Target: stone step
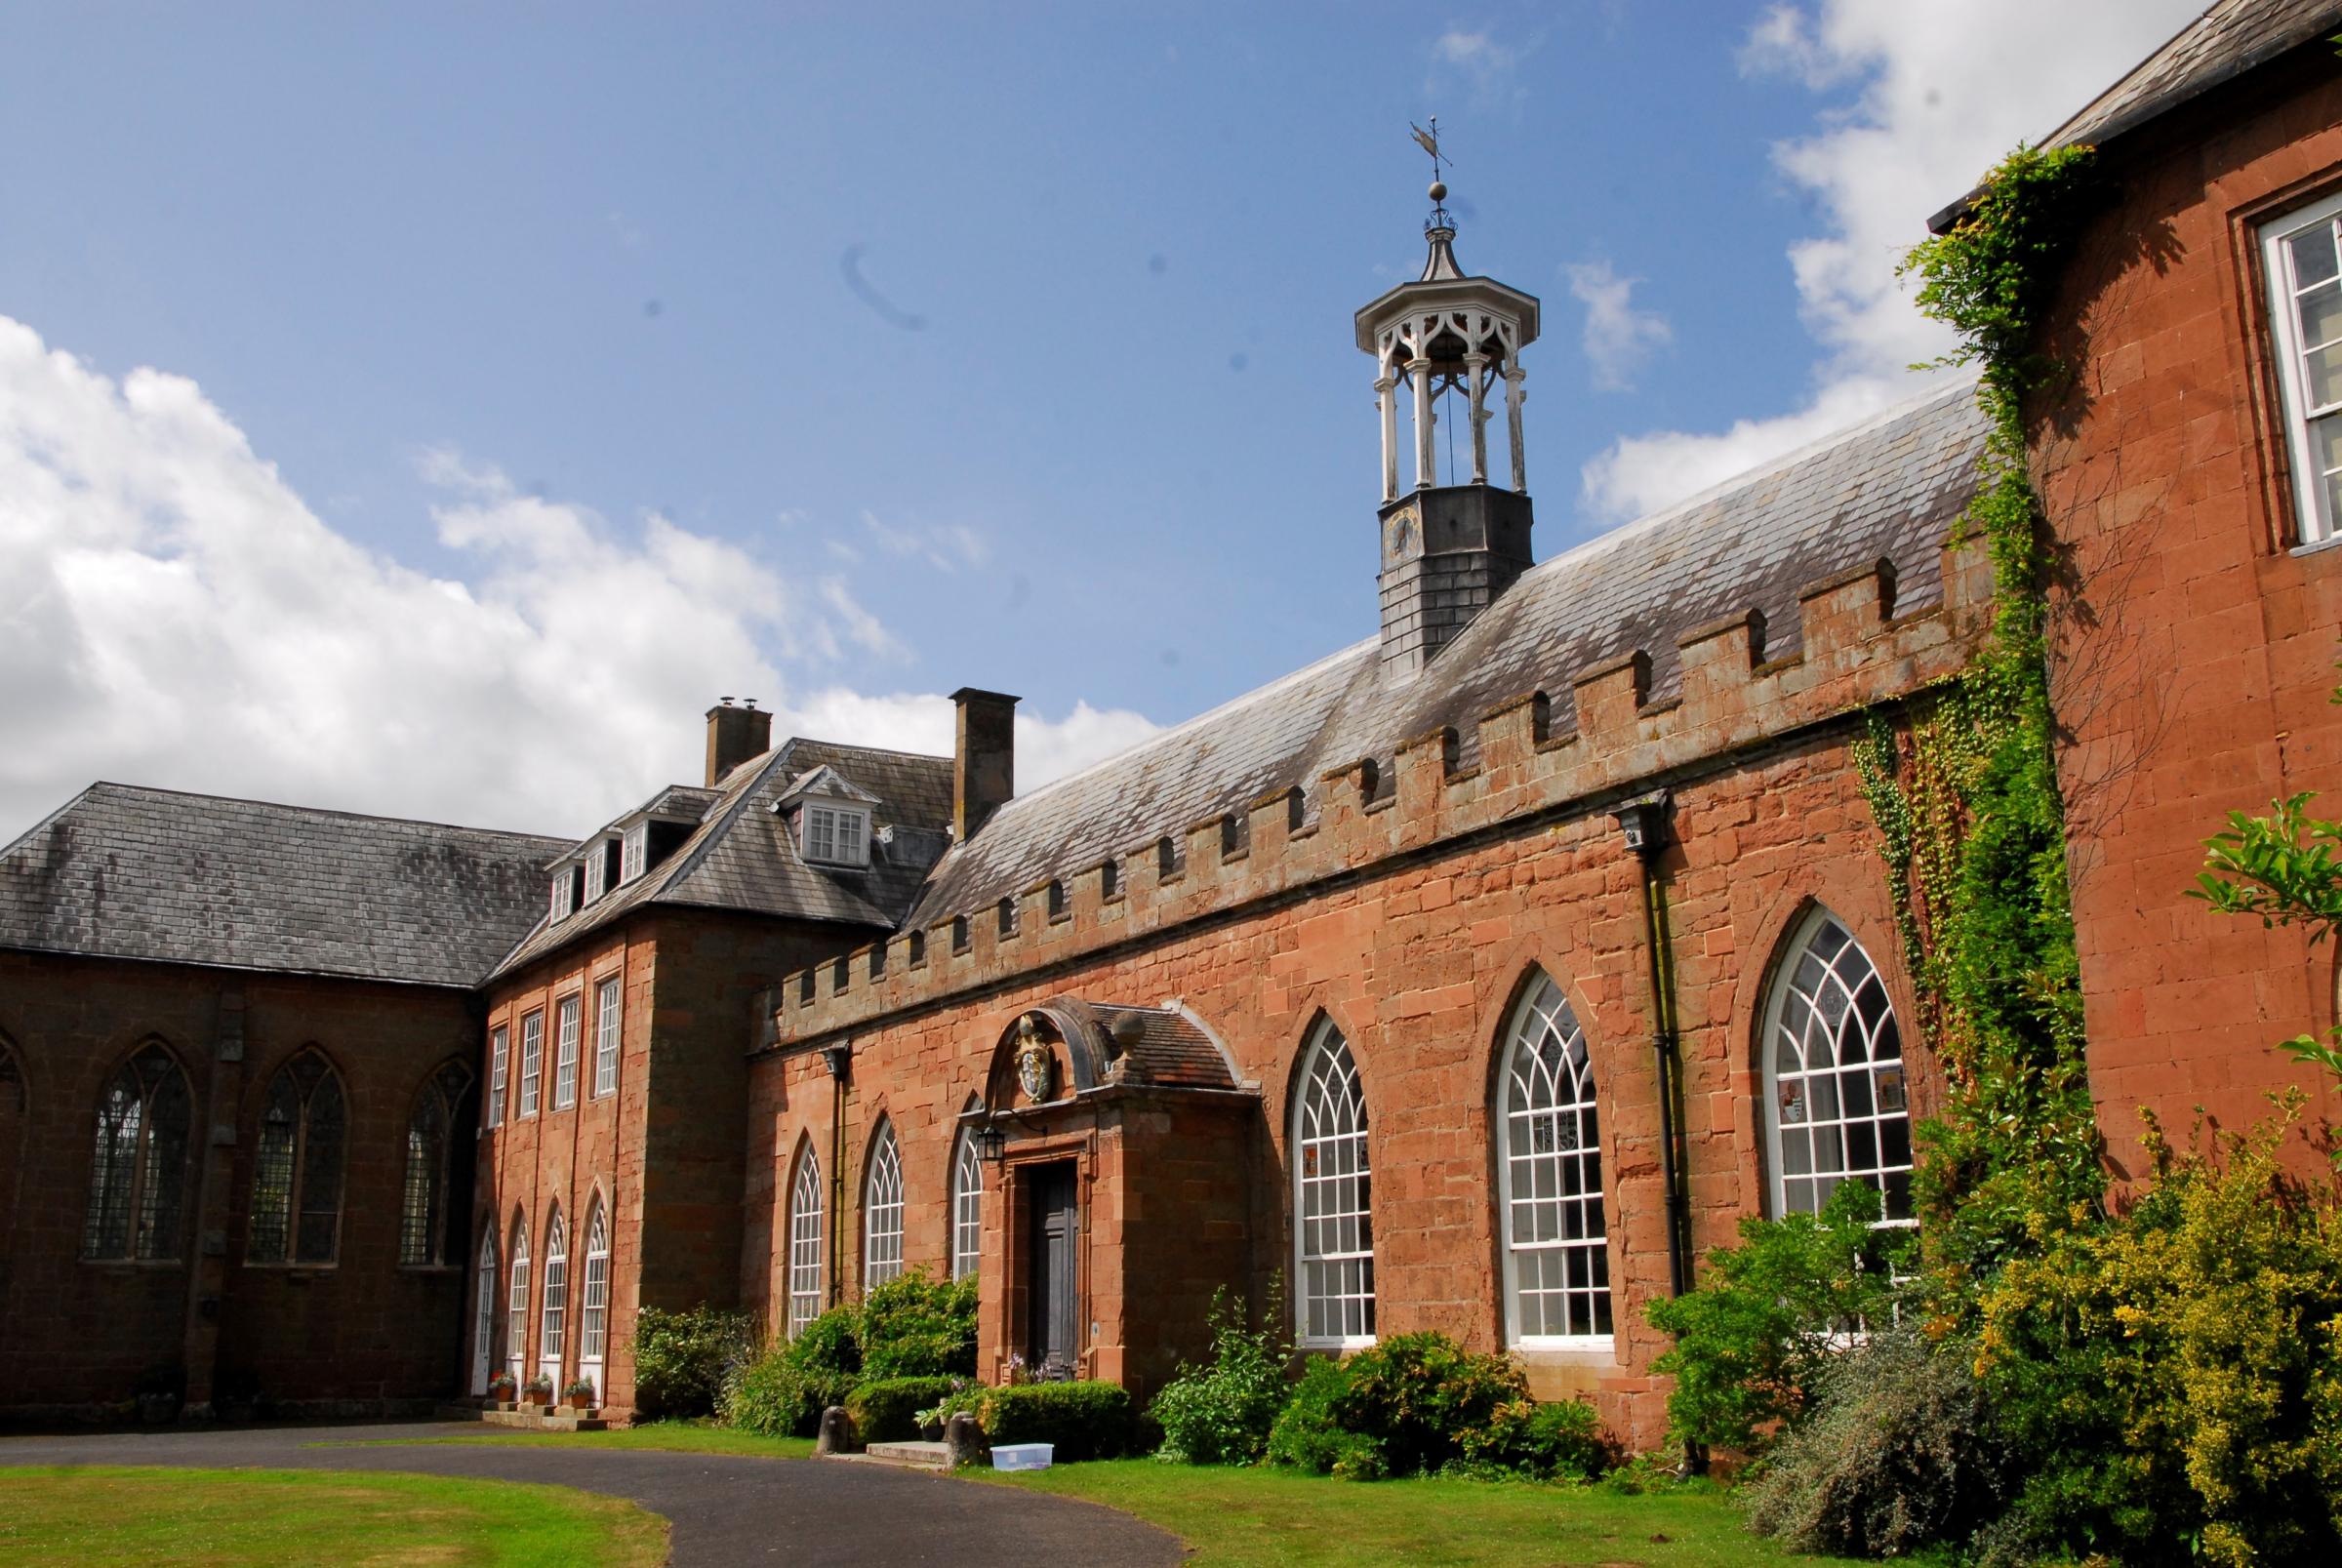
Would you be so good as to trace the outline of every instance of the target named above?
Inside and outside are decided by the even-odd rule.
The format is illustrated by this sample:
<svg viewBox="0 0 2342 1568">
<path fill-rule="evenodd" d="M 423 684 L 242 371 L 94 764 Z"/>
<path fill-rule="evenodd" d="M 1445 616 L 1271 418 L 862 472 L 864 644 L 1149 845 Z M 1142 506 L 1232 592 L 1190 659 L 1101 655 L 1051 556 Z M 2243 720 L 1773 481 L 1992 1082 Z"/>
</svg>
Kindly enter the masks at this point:
<svg viewBox="0 0 2342 1568">
<path fill-rule="evenodd" d="M 594 1431 L 608 1429 L 607 1419 L 567 1409 L 548 1410 L 539 1406 L 510 1407 L 461 1405 L 442 1405 L 438 1411 L 439 1420 L 471 1421 L 487 1425 L 529 1430 Z"/>
<path fill-rule="evenodd" d="M 948 1467 L 947 1445 L 940 1441 L 912 1441 L 871 1443 L 866 1446 L 863 1458 L 905 1467 L 944 1469 Z"/>
</svg>

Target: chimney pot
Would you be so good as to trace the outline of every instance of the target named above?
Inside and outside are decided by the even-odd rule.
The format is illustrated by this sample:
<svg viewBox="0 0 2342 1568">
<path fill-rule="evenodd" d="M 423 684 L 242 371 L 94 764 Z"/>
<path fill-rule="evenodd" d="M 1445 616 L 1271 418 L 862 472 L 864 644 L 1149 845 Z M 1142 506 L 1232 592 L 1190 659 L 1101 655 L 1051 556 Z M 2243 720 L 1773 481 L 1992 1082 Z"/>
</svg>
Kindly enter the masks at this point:
<svg viewBox="0 0 2342 1568">
<path fill-rule="evenodd" d="M 951 695 L 955 707 L 953 842 L 965 844 L 980 829 L 987 819 L 1014 794 L 1014 711 L 1020 698 L 973 688 L 963 688 Z"/>
</svg>

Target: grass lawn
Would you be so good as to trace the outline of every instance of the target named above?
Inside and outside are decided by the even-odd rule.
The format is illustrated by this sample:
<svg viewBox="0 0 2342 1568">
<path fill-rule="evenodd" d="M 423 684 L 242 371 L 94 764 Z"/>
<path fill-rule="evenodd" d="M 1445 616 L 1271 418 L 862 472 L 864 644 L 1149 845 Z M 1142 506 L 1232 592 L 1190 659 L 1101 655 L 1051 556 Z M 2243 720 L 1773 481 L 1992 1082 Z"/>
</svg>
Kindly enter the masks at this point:
<svg viewBox="0 0 2342 1568">
<path fill-rule="evenodd" d="M 1831 1563 L 1842 1560 L 1796 1556 L 1746 1531 L 1739 1513 L 1718 1491 L 1703 1483 L 1632 1495 L 1604 1489 L 1426 1478 L 1355 1483 L 1276 1470 L 1169 1466 L 1147 1459 L 1071 1465 L 1035 1472 L 968 1471 L 989 1481 L 1090 1501 L 1135 1514 L 1184 1538 L 1201 1568 L 1243 1568 L 1257 1564 L 1343 1564 L 1474 1565 L 1572 1564 L 1728 1565 L 1754 1562 Z"/>
<path fill-rule="evenodd" d="M 655 1568 L 667 1554 L 667 1522 L 628 1503 L 558 1487 L 408 1475 L 96 1467 L 0 1467 L 0 1564 L 187 1565 L 191 1568 L 275 1567 L 331 1561 L 339 1568 L 547 1568 L 574 1564 L 604 1568 Z"/>
</svg>

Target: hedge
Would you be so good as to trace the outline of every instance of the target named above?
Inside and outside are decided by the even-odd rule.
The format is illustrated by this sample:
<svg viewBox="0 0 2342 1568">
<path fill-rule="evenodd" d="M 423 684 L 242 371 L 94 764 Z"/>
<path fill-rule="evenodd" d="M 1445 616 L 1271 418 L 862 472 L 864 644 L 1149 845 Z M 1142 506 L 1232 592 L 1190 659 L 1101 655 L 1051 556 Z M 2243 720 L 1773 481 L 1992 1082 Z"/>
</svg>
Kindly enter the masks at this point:
<svg viewBox="0 0 2342 1568">
<path fill-rule="evenodd" d="M 917 1412 L 940 1405 L 964 1385 L 966 1380 L 948 1376 L 920 1376 L 877 1380 L 862 1384 L 845 1396 L 844 1406 L 860 1443 L 901 1441 L 918 1435 Z"/>
<path fill-rule="evenodd" d="M 972 1387 L 949 1398 L 949 1410 L 973 1412 L 989 1445 L 1053 1443 L 1053 1462 L 1062 1463 L 1119 1457 L 1133 1449 L 1137 1427 L 1128 1391 L 1113 1383 L 1084 1381 L 1029 1384 L 992 1387 Z"/>
</svg>

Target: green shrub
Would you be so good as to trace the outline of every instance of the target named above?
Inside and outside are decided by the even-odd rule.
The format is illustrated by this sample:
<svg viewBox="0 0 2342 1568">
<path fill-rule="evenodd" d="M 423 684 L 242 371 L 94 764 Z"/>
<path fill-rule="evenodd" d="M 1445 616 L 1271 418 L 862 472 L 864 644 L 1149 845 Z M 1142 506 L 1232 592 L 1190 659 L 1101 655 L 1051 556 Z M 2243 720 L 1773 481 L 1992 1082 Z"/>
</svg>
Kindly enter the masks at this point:
<svg viewBox="0 0 2342 1568">
<path fill-rule="evenodd" d="M 1209 1319 L 1214 1358 L 1202 1367 L 1183 1363 L 1177 1376 L 1158 1392 L 1148 1412 L 1162 1429 L 1164 1441 L 1159 1457 L 1169 1461 L 1203 1465 L 1258 1463 L 1266 1451 L 1270 1432 L 1291 1390 L 1283 1367 L 1291 1349 L 1269 1324 L 1281 1318 L 1281 1304 L 1272 1295 L 1262 1329 L 1250 1329 L 1225 1290 L 1215 1292 Z"/>
<path fill-rule="evenodd" d="M 1422 1332 L 1396 1336 L 1359 1352 L 1346 1361 L 1347 1385 L 1332 1400 L 1332 1417 L 1344 1431 L 1371 1438 L 1379 1444 L 1391 1474 L 1409 1474 L 1433 1470 L 1461 1456 L 1462 1434 L 1487 1425 L 1500 1407 L 1530 1398 L 1524 1374 L 1508 1357 L 1470 1353 L 1442 1333 Z"/>
<path fill-rule="evenodd" d="M 1711 1252 L 1704 1282 L 1681 1297 L 1655 1301 L 1645 1310 L 1651 1324 L 1675 1336 L 1676 1344 L 1653 1362 L 1653 1369 L 1676 1379 L 1669 1399 L 1670 1434 L 1675 1440 L 1756 1451 L 1775 1428 L 1801 1415 L 1816 1378 L 1864 1323 L 1883 1323 L 1892 1318 L 1896 1274 L 1910 1245 L 1910 1231 L 1878 1228 L 1879 1195 L 1866 1185 L 1840 1183 L 1820 1215 L 1743 1220 L 1740 1247 Z"/>
<path fill-rule="evenodd" d="M 1748 1492 L 1751 1525 L 1803 1552 L 1865 1556 L 1904 1556 L 1931 1544 L 1963 1541 L 2003 1510 L 2008 1489 L 2009 1453 L 1974 1376 L 1975 1342 L 1960 1337 L 1938 1345 L 1913 1329 L 1883 1330 L 1826 1368 L 1815 1383 L 1811 1415 L 1776 1446 Z"/>
<path fill-rule="evenodd" d="M 1306 1360 L 1300 1382 L 1271 1429 L 1266 1452 L 1271 1463 L 1321 1474 L 1332 1473 L 1344 1451 L 1365 1440 L 1344 1431 L 1334 1416 L 1335 1401 L 1348 1389 L 1349 1376 L 1343 1362 L 1331 1356 L 1312 1356 Z"/>
<path fill-rule="evenodd" d="M 949 1376 L 919 1376 L 868 1381 L 855 1387 L 842 1401 L 860 1443 L 900 1441 L 917 1436 L 919 1428 L 918 1413 L 939 1405 L 956 1391 L 962 1381 Z"/>
<path fill-rule="evenodd" d="M 1600 1428 L 1598 1415 L 1591 1404 L 1574 1399 L 1545 1403 L 1521 1398 L 1497 1407 L 1483 1424 L 1463 1429 L 1458 1435 L 1460 1459 L 1465 1466 L 1476 1469 L 1493 1469 L 1537 1479 L 1593 1480 L 1609 1467 L 1614 1455 Z"/>
<path fill-rule="evenodd" d="M 702 1307 L 680 1312 L 645 1307 L 637 1314 L 633 1342 L 635 1410 L 640 1416 L 673 1418 L 704 1416 L 715 1412 L 728 1385 L 754 1353 L 750 1319 L 745 1314 Z"/>
<path fill-rule="evenodd" d="M 973 1377 L 976 1365 L 977 1287 L 973 1277 L 955 1281 L 935 1279 L 915 1268 L 867 1292 L 857 1324 L 860 1371 L 874 1379 L 942 1376 Z"/>
<path fill-rule="evenodd" d="M 1981 1384 L 2021 1456 L 2022 1477 L 2008 1537 L 2026 1545 L 2151 1562 L 2198 1555 L 2218 1563 L 2342 1561 L 2342 1212 L 2332 1181 L 2310 1189 L 2286 1172 L 2278 1152 L 2303 1103 L 2297 1090 L 2283 1101 L 2284 1116 L 2213 1153 L 2175 1159 L 2158 1144 L 2159 1183 L 2116 1221 L 2052 1233 L 2039 1256 L 2012 1261 L 1984 1293 Z"/>
<path fill-rule="evenodd" d="M 860 1309 L 852 1306 L 839 1306 L 817 1315 L 787 1342 L 783 1351 L 798 1369 L 812 1374 L 856 1379 L 865 1371 Z"/>
<path fill-rule="evenodd" d="M 1119 1457 L 1132 1449 L 1136 1425 L 1127 1389 L 1110 1382 L 1077 1381 L 969 1387 L 944 1401 L 945 1416 L 964 1410 L 973 1413 L 989 1445 L 1044 1442 L 1054 1444 L 1053 1462 L 1062 1463 Z"/>
</svg>

